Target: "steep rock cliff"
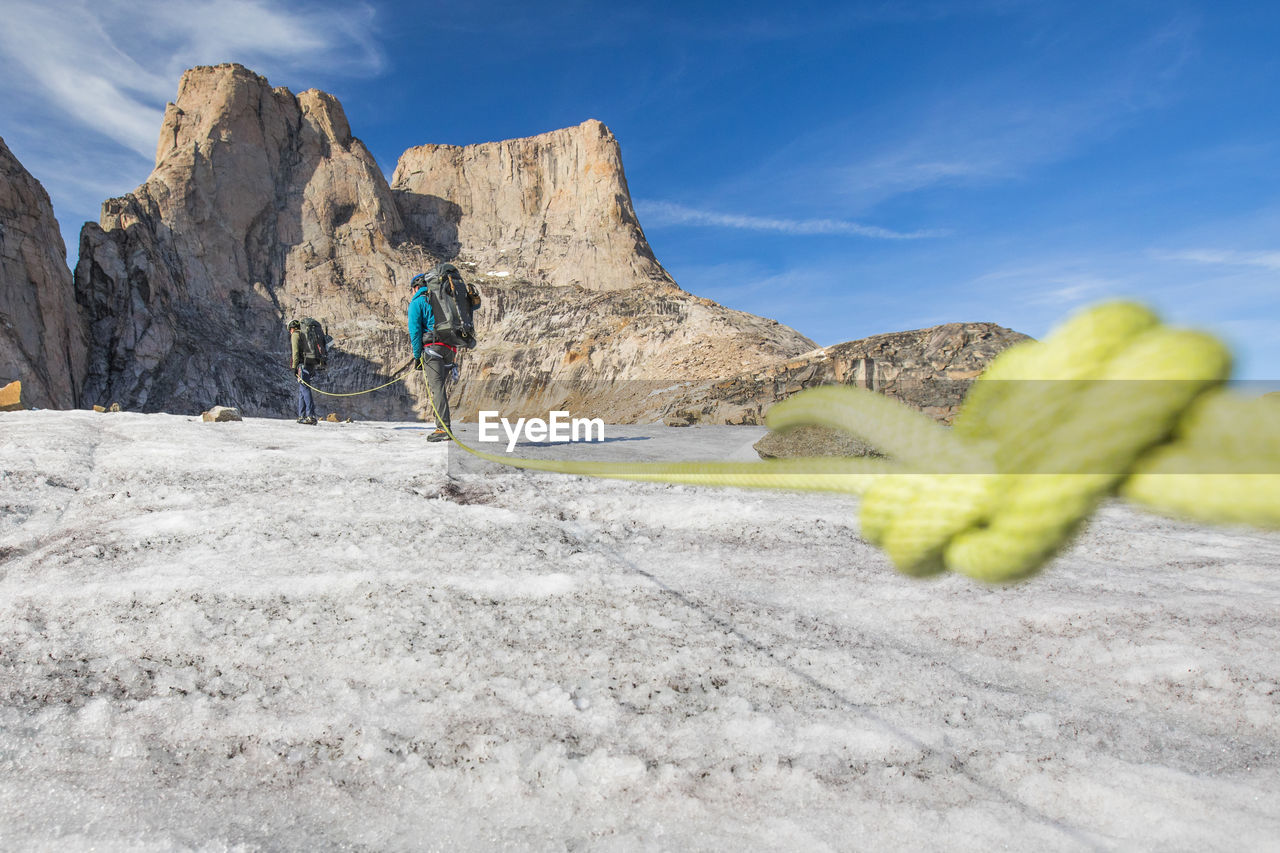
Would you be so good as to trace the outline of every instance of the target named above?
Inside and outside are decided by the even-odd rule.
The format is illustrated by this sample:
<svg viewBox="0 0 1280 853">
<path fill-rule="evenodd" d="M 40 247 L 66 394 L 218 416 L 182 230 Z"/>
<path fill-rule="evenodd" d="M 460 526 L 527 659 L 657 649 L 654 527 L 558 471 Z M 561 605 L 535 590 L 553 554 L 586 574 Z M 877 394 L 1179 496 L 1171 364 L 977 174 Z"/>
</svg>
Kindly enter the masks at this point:
<svg viewBox="0 0 1280 853">
<path fill-rule="evenodd" d="M 618 290 L 648 283 L 674 283 L 652 253 L 633 209 L 617 140 L 603 123 L 592 119 L 580 125 L 526 138 L 465 146 L 425 145 L 409 149 L 400 158 L 391 182 L 414 240 L 441 256 L 474 261 L 480 271 L 501 271 L 532 282 L 559 285 L 574 285 L 593 290 Z"/>
<path fill-rule="evenodd" d="M 405 312 L 410 278 L 443 258 L 452 260 L 483 290 L 479 346 L 462 357 L 462 383 L 453 393 L 461 417 L 489 407 L 508 415 L 541 414 L 554 408 L 617 422 L 658 420 L 759 423 L 771 402 L 822 382 L 855 382 L 892 394 L 946 421 L 970 380 L 996 352 L 1021 335 L 986 324 L 958 324 L 821 348 L 789 327 L 696 297 L 678 288 L 654 258 L 633 212 L 616 141 L 599 121 L 522 140 L 462 147 L 424 146 L 405 152 L 391 186 L 350 128 L 340 103 L 315 89 L 297 95 L 236 64 L 190 69 L 165 114 L 153 173 L 134 193 L 104 203 L 100 223 L 83 228 L 74 290 L 88 329 L 88 354 L 79 404 L 110 403 L 145 411 L 198 412 L 216 404 L 238 407 L 246 416 L 289 413 L 297 386 L 287 371 L 286 320 L 306 314 L 321 319 L 336 340 L 330 371 L 315 381 L 327 391 L 356 392 L 389 382 L 408 360 Z M 369 395 L 319 399 L 320 408 L 362 418 L 399 419 L 427 413 L 426 391 L 418 377 Z"/>
<path fill-rule="evenodd" d="M 13 379 L 22 380 L 24 403 L 41 408 L 69 408 L 78 404 L 85 376 L 86 346 L 80 318 L 77 311 L 62 237 L 47 193 L 13 155 L 0 138 L 0 386 Z"/>
</svg>

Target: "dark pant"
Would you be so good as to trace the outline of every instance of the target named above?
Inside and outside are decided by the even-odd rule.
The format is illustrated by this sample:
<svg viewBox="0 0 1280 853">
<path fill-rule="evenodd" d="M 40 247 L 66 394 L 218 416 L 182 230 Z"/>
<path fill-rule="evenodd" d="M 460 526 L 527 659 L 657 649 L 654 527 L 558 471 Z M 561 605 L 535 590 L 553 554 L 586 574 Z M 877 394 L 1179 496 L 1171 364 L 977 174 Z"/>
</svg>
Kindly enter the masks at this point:
<svg viewBox="0 0 1280 853">
<path fill-rule="evenodd" d="M 299 394 L 297 404 L 298 417 L 316 417 L 314 402 L 312 392 L 306 383 L 311 383 L 313 372 L 307 367 L 303 366 L 298 369 L 299 385 Z"/>
<path fill-rule="evenodd" d="M 432 414 L 438 428 L 451 426 L 449 402 L 445 386 L 453 365 L 452 355 L 448 350 L 444 350 L 445 357 L 436 357 L 432 348 L 428 347 L 424 350 L 423 359 L 425 376 L 431 401 L 434 406 Z"/>
</svg>

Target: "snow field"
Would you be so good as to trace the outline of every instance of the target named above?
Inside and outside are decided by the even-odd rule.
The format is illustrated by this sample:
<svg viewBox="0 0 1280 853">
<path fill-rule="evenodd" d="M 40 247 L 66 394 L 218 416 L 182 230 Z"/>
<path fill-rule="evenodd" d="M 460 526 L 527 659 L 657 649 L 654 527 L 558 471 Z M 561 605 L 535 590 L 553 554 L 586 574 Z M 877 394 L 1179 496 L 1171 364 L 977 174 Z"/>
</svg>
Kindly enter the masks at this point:
<svg viewBox="0 0 1280 853">
<path fill-rule="evenodd" d="M 762 850 L 899 848 L 1266 849 L 1280 836 L 1280 536 L 1181 524 L 1111 505 L 1043 576 L 1013 588 L 984 587 L 954 576 L 926 583 L 901 576 L 857 536 L 856 501 L 829 496 L 713 490 L 590 480 L 491 468 L 450 475 L 448 452 L 411 424 L 206 423 L 168 415 L 20 412 L 0 416 L 0 848 L 37 850 L 600 849 Z M 692 454 L 731 455 L 743 446 L 742 432 L 629 427 L 624 433 L 659 444 L 675 432 Z"/>
</svg>

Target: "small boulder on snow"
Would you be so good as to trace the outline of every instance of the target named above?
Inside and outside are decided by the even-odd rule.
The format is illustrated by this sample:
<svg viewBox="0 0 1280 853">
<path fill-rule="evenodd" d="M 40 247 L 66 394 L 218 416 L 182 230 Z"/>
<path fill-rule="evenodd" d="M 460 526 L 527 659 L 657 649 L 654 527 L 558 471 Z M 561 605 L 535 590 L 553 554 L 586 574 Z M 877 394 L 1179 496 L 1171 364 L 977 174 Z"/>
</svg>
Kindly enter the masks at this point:
<svg viewBox="0 0 1280 853">
<path fill-rule="evenodd" d="M 203 421 L 210 422 L 241 421 L 242 417 L 238 409 L 232 407 L 214 406 L 210 410 L 203 413 L 202 417 Z"/>
</svg>

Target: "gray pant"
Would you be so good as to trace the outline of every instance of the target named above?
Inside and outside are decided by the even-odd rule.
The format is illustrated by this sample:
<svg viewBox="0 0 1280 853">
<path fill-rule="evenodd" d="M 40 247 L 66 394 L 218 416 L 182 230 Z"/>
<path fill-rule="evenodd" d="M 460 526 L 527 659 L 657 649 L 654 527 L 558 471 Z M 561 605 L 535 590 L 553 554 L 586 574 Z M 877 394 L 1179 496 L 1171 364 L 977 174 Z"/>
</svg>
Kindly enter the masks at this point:
<svg viewBox="0 0 1280 853">
<path fill-rule="evenodd" d="M 450 360 L 432 355 L 430 348 L 424 350 L 423 358 L 425 375 L 429 394 L 434 407 L 432 417 L 436 419 L 437 428 L 451 426 L 449 403 L 446 386 L 453 365 L 452 354 L 447 350 L 443 351 Z"/>
</svg>

